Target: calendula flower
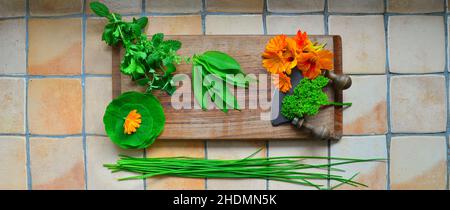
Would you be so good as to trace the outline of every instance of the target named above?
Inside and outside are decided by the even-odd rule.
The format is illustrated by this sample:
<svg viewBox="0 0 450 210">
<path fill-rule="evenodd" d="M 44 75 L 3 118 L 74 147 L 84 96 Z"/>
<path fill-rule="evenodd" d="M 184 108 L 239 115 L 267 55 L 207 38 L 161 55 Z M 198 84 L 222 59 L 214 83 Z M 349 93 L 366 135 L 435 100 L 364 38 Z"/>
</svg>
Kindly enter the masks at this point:
<svg viewBox="0 0 450 210">
<path fill-rule="evenodd" d="M 139 128 L 142 121 L 141 120 L 141 115 L 138 113 L 137 112 L 136 108 L 135 110 L 130 111 L 126 118 L 123 126 L 124 128 L 124 133 L 129 135 L 136 132 L 137 130 L 137 128 Z"/>
<path fill-rule="evenodd" d="M 289 91 L 292 87 L 291 80 L 291 78 L 284 73 L 280 73 L 278 74 L 273 74 L 272 77 L 273 82 L 276 88 L 277 87 L 281 92 L 285 93 Z"/>
<path fill-rule="evenodd" d="M 285 72 L 290 75 L 292 69 L 297 65 L 296 55 L 297 57 L 297 47 L 296 42 L 292 39 L 284 35 L 278 35 L 271 39 L 267 45 L 265 51 L 262 56 L 264 61 L 262 61 L 263 65 L 269 72 L 273 74 L 277 74 Z"/>
<path fill-rule="evenodd" d="M 303 76 L 310 79 L 314 79 L 321 74 L 321 70 L 329 70 L 333 69 L 333 53 L 327 50 L 321 50 L 317 51 L 312 51 L 304 53 L 301 53 L 298 57 L 298 62 L 297 66 L 300 71 L 301 71 Z"/>
</svg>

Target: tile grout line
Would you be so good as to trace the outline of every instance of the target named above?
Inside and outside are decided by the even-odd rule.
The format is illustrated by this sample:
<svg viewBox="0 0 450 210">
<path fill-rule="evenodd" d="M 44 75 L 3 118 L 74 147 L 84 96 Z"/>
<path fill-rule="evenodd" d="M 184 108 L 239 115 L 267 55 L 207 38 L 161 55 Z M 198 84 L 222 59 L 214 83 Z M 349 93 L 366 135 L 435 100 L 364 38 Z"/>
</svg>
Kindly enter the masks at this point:
<svg viewBox="0 0 450 210">
<path fill-rule="evenodd" d="M 82 93 L 82 142 L 83 150 L 84 168 L 84 172 L 85 190 L 89 189 L 88 188 L 88 172 L 87 167 L 88 163 L 87 154 L 87 150 L 86 125 L 86 79 L 85 75 L 86 71 L 85 63 L 85 59 L 86 37 L 87 24 L 86 9 L 86 0 L 83 0 L 82 11 L 82 67 L 81 71 Z"/>
<path fill-rule="evenodd" d="M 445 134 L 446 145 L 447 157 L 446 155 L 447 166 L 446 187 L 448 191 L 450 187 L 449 176 L 450 178 L 450 164 L 449 160 L 450 154 L 449 142 L 450 124 L 450 109 L 449 104 L 450 106 L 449 99 L 449 75 L 448 71 L 449 71 L 448 67 L 449 63 L 449 45 L 448 41 L 449 37 L 448 30 L 449 30 L 448 25 L 448 13 L 447 9 L 448 5 L 448 0 L 444 0 L 444 8 L 445 12 L 444 17 L 444 23 L 445 45 L 445 63 L 444 72 L 446 88 L 446 101 L 447 113 L 446 136 Z"/>
<path fill-rule="evenodd" d="M 390 178 L 390 147 L 392 135 L 391 126 L 391 117 L 390 119 L 391 112 L 390 107 L 391 103 L 390 98 L 390 93 L 391 85 L 390 87 L 391 76 L 390 71 L 389 48 L 389 17 L 387 14 L 388 0 L 384 0 L 384 26 L 385 40 L 386 62 L 385 66 L 387 82 L 386 105 L 387 124 L 386 143 L 386 150 L 387 154 L 386 159 L 387 157 L 386 172 L 387 170 L 386 177 L 386 190 L 390 190 L 391 181 Z"/>
<path fill-rule="evenodd" d="M 121 15 L 124 17 L 128 17 L 144 15 L 147 16 L 178 16 L 201 15 L 215 15 L 219 16 L 236 15 L 261 15 L 262 13 L 254 12 L 256 13 L 242 12 L 210 12 L 204 11 L 206 12 L 179 13 L 159 13 L 155 12 L 125 13 Z M 350 13 L 338 12 L 328 12 L 329 15 L 340 16 L 371 16 L 376 15 L 399 16 L 442 16 L 446 14 L 446 12 L 439 12 L 417 13 L 394 13 L 390 12 L 376 13 L 356 13 L 348 12 Z M 322 11 L 314 11 L 310 12 L 295 12 L 291 13 L 277 12 L 267 12 L 266 15 L 271 16 L 293 16 L 316 15 L 322 15 L 325 13 Z M 43 19 L 54 19 L 77 18 L 83 18 L 83 13 L 78 13 L 76 14 L 71 14 L 55 16 L 29 16 L 30 18 Z M 24 16 L 14 16 L 12 17 L 0 17 L 0 20 L 11 19 L 21 19 L 26 17 Z M 88 17 L 97 17 L 92 14 L 85 14 L 87 18 Z"/>
<path fill-rule="evenodd" d="M 329 20 L 328 4 L 328 0 L 325 0 L 324 3 L 323 15 L 324 19 L 324 31 L 325 35 L 329 35 L 329 25 L 328 18 Z M 327 140 L 327 164 L 331 164 L 331 140 Z M 331 182 L 330 178 L 327 178 L 327 188 L 330 189 L 331 187 Z M 331 172 L 330 167 L 327 167 L 327 173 L 329 177 L 331 174 Z"/>
<path fill-rule="evenodd" d="M 27 182 L 27 186 L 28 190 L 32 190 L 32 185 L 31 164 L 30 139 L 29 121 L 28 110 L 28 94 L 29 80 L 28 76 L 29 46 L 29 11 L 30 13 L 29 4 L 29 0 L 26 0 L 25 10 L 25 28 L 26 26 L 25 33 L 26 33 L 25 38 L 26 36 L 25 45 L 26 62 L 25 83 L 25 126 L 26 160 Z"/>
<path fill-rule="evenodd" d="M 201 12 L 202 30 L 202 34 L 205 35 L 206 35 L 206 0 L 202 0 L 201 3 Z M 204 143 L 204 159 L 208 159 L 208 140 L 205 140 Z M 208 178 L 204 178 L 204 189 L 207 190 L 208 190 Z"/>
<path fill-rule="evenodd" d="M 263 3 L 263 11 L 262 18 L 263 34 L 266 35 L 267 35 L 267 16 L 268 10 L 267 8 L 268 0 L 264 0 Z M 266 148 L 266 158 L 269 158 L 270 154 L 269 150 L 270 148 L 270 140 L 266 140 L 265 144 Z M 265 181 L 266 186 L 266 190 L 270 190 L 270 184 L 269 179 L 266 179 L 266 183 Z"/>
<path fill-rule="evenodd" d="M 141 17 L 145 17 L 146 15 L 146 0 L 142 0 L 141 5 Z M 143 184 L 143 189 L 144 191 L 147 190 L 147 184 L 146 180 L 148 180 L 144 178 L 143 180 L 142 178 Z M 147 154 L 147 148 L 144 148 L 143 151 L 143 158 L 146 158 Z M 114 69 L 113 70 L 114 72 Z"/>
<path fill-rule="evenodd" d="M 204 36 L 206 33 L 206 12 L 207 14 L 206 9 L 206 0 L 202 0 L 201 5 L 201 13 L 200 11 L 201 15 L 202 27 L 202 32 Z"/>
</svg>

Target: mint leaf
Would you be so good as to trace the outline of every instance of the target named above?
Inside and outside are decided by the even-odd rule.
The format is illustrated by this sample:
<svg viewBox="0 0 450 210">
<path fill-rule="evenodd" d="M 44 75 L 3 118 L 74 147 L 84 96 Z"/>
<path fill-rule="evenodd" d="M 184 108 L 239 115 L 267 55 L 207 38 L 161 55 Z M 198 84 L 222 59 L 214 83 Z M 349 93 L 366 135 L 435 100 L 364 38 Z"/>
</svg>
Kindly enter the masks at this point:
<svg viewBox="0 0 450 210">
<path fill-rule="evenodd" d="M 154 47 L 158 47 L 163 41 L 164 37 L 164 34 L 162 33 L 157 33 L 153 35 L 152 38 L 153 45 Z"/>
<path fill-rule="evenodd" d="M 176 51 L 180 49 L 182 45 L 182 43 L 180 41 L 176 40 L 167 40 L 163 42 L 163 44 L 166 48 L 173 49 L 171 50 Z"/>
<path fill-rule="evenodd" d="M 137 19 L 135 23 L 140 26 L 141 29 L 144 29 L 148 23 L 148 18 L 146 17 L 142 17 L 138 19 Z"/>
<path fill-rule="evenodd" d="M 110 11 L 109 10 L 103 3 L 97 2 L 91 2 L 90 5 L 91 10 L 97 15 L 101 17 L 108 17 L 110 15 Z"/>
</svg>

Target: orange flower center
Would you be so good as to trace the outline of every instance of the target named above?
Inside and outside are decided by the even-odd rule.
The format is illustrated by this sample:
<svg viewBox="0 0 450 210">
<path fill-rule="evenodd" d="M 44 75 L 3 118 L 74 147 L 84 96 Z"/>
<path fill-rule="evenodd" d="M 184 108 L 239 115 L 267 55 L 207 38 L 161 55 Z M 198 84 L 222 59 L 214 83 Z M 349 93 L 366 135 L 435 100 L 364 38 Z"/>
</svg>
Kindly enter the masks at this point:
<svg viewBox="0 0 450 210">
<path fill-rule="evenodd" d="M 136 132 L 137 130 L 138 127 L 139 129 L 141 122 L 141 116 L 138 112 L 137 114 L 137 110 L 131 110 L 125 119 L 124 125 L 124 133 L 129 135 Z"/>
</svg>

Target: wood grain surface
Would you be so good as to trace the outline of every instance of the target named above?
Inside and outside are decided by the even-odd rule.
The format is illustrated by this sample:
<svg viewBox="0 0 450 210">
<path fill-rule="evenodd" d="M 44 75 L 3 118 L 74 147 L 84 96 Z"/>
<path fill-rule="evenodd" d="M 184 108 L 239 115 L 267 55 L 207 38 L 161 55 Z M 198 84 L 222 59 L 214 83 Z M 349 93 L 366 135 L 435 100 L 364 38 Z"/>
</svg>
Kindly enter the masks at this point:
<svg viewBox="0 0 450 210">
<path fill-rule="evenodd" d="M 198 109 L 175 109 L 171 103 L 171 96 L 161 92 L 154 93 L 160 100 L 163 105 L 166 117 L 166 123 L 164 131 L 158 139 L 217 140 L 243 140 L 248 139 L 255 140 L 286 139 L 306 139 L 311 138 L 310 134 L 303 130 L 296 129 L 289 124 L 272 127 L 269 117 L 264 118 L 260 116 L 270 116 L 270 102 L 257 103 L 256 109 L 249 107 L 249 100 L 259 101 L 261 97 L 255 98 L 249 98 L 248 90 L 238 88 L 234 91 L 245 92 L 245 104 L 240 103 L 241 111 L 231 110 L 226 114 L 217 109 L 205 111 Z M 218 50 L 227 53 L 233 57 L 240 63 L 243 70 L 247 73 L 256 75 L 268 73 L 261 65 L 261 55 L 267 42 L 273 36 L 261 36 L 247 35 L 231 36 L 209 35 L 207 36 L 167 36 L 166 39 L 174 39 L 179 40 L 184 44 L 178 53 L 183 56 L 190 56 L 210 50 Z M 329 106 L 322 109 L 318 115 L 307 119 L 310 123 L 327 127 L 331 132 L 334 139 L 340 139 L 342 135 L 342 107 Z M 122 53 L 120 48 L 115 48 L 113 52 L 113 96 L 117 97 L 120 93 L 132 90 L 144 91 L 144 89 L 135 85 L 128 76 L 120 74 L 119 67 Z M 342 74 L 342 61 L 341 38 L 337 36 L 316 36 L 312 35 L 310 40 L 327 43 L 326 48 L 334 52 L 334 70 L 336 74 Z M 253 84 L 254 88 L 258 87 L 259 91 L 266 91 L 268 100 L 270 100 L 274 90 L 269 79 L 266 80 L 267 85 L 260 81 L 259 84 Z M 326 91 L 331 101 L 342 102 L 342 91 L 336 91 L 329 86 Z M 177 66 L 176 74 L 187 74 L 190 80 L 191 72 L 191 65 L 183 64 Z M 192 94 L 191 101 L 192 108 L 196 102 Z"/>
</svg>

